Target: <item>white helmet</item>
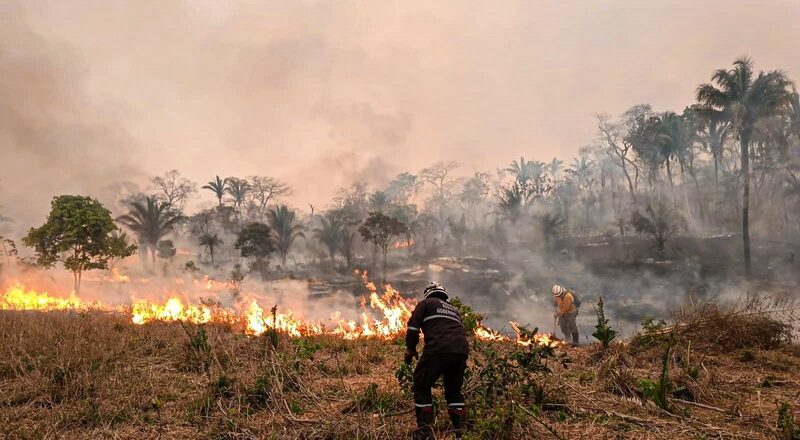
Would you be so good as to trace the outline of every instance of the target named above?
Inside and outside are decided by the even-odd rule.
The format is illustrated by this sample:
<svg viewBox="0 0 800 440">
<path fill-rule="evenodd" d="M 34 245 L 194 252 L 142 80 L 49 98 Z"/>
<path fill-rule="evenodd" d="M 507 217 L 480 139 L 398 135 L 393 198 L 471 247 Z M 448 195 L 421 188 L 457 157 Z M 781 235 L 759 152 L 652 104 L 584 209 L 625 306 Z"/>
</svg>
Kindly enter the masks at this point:
<svg viewBox="0 0 800 440">
<path fill-rule="evenodd" d="M 424 289 L 424 298 L 428 298 L 431 294 L 435 293 L 439 293 L 444 294 L 447 298 L 447 294 L 445 289 L 442 285 L 437 282 L 433 281 Z"/>
<path fill-rule="evenodd" d="M 566 289 L 565 288 L 557 284 L 553 286 L 551 291 L 552 291 L 553 296 L 559 297 L 563 295 L 566 291 Z"/>
</svg>

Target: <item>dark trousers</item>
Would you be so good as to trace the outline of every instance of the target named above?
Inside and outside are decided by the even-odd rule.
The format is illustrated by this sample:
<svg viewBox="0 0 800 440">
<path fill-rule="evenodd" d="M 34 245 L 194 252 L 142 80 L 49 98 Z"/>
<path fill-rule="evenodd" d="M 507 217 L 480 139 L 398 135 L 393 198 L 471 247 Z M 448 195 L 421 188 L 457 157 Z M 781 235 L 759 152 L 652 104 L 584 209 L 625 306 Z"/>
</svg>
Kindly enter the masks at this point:
<svg viewBox="0 0 800 440">
<path fill-rule="evenodd" d="M 423 353 L 417 365 L 413 375 L 413 386 L 414 402 L 417 407 L 430 407 L 432 403 L 432 396 L 431 389 L 439 377 L 443 376 L 444 392 L 449 408 L 464 408 L 464 399 L 461 391 L 463 385 L 467 359 L 467 354 L 433 354 Z"/>
</svg>

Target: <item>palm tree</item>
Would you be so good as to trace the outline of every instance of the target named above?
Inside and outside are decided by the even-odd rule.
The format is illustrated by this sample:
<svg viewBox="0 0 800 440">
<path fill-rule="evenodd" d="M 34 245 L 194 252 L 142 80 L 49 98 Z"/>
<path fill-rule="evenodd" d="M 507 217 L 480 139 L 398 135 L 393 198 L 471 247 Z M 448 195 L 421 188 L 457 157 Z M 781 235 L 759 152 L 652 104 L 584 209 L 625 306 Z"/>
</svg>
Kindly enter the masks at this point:
<svg viewBox="0 0 800 440">
<path fill-rule="evenodd" d="M 511 185 L 501 188 L 497 196 L 499 200 L 500 215 L 509 221 L 514 226 L 524 213 L 525 209 L 530 198 L 530 192 L 527 184 L 519 181 L 514 181 Z"/>
<path fill-rule="evenodd" d="M 155 259 L 158 242 L 173 229 L 176 224 L 184 218 L 176 211 L 170 208 L 169 203 L 160 203 L 154 196 L 149 196 L 143 201 L 134 201 L 130 203 L 131 210 L 128 214 L 118 217 L 117 221 L 121 223 L 133 232 L 137 237 L 139 246 L 143 249 L 149 250 L 151 254 L 153 264 L 155 264 Z"/>
<path fill-rule="evenodd" d="M 320 226 L 314 229 L 314 236 L 327 248 L 331 263 L 331 267 L 334 267 L 336 251 L 340 249 L 343 238 L 343 224 L 335 214 L 329 212 L 328 214 L 320 218 Z"/>
<path fill-rule="evenodd" d="M 711 78 L 716 85 L 708 83 L 700 85 L 696 92 L 697 100 L 708 108 L 723 116 L 738 132 L 740 144 L 741 172 L 743 184 L 742 211 L 742 229 L 745 266 L 745 275 L 749 280 L 752 270 L 749 223 L 750 171 L 750 142 L 756 122 L 776 114 L 789 102 L 791 94 L 787 91 L 791 83 L 783 71 L 759 72 L 756 77 L 752 61 L 745 56 L 735 61 L 732 69 L 720 69 L 714 72 Z"/>
<path fill-rule="evenodd" d="M 282 265 L 285 266 L 286 262 L 286 258 L 290 248 L 295 239 L 299 237 L 305 238 L 302 225 L 296 222 L 296 211 L 290 210 L 286 205 L 282 205 L 277 208 L 273 208 L 268 211 L 269 222 L 276 235 L 276 244 L 281 257 Z"/>
<path fill-rule="evenodd" d="M 223 244 L 223 242 L 216 233 L 211 234 L 209 233 L 203 233 L 199 238 L 199 242 L 200 246 L 206 247 L 210 255 L 212 266 L 214 263 L 214 249 L 219 246 Z"/>
<path fill-rule="evenodd" d="M 714 164 L 715 200 L 715 204 L 719 204 L 719 163 L 722 158 L 723 151 L 727 137 L 730 132 L 730 124 L 723 115 L 716 111 L 700 108 L 696 110 L 698 111 L 703 121 L 699 140 L 703 146 L 712 156 Z"/>
<path fill-rule="evenodd" d="M 553 179 L 557 179 L 557 176 L 559 171 L 562 167 L 563 163 L 563 161 L 556 158 L 553 158 L 550 163 L 546 165 L 547 171 L 552 175 Z"/>
<path fill-rule="evenodd" d="M 572 174 L 576 177 L 578 186 L 581 187 L 589 177 L 591 173 L 594 163 L 587 153 L 582 153 L 579 158 L 574 159 L 570 169 L 567 171 Z"/>
<path fill-rule="evenodd" d="M 787 114 L 789 125 L 789 135 L 800 137 L 800 94 L 794 89 L 789 98 L 789 108 Z"/>
<path fill-rule="evenodd" d="M 673 199 L 673 204 L 677 209 L 677 202 L 671 166 L 671 162 L 674 160 L 682 161 L 695 138 L 696 134 L 694 128 L 687 120 L 673 112 L 665 112 L 661 117 L 660 152 L 665 164 L 671 188 Z"/>
<path fill-rule="evenodd" d="M 545 247 L 545 251 L 548 252 L 552 251 L 552 245 L 555 238 L 557 238 L 559 231 L 564 224 L 564 220 L 562 216 L 556 212 L 550 211 L 542 213 L 534 218 L 534 220 L 537 224 L 544 240 Z"/>
<path fill-rule="evenodd" d="M 509 167 L 504 170 L 507 171 L 514 175 L 517 180 L 522 183 L 537 179 L 543 171 L 545 165 L 543 163 L 536 161 L 527 161 L 521 156 L 519 161 L 512 161 Z"/>
<path fill-rule="evenodd" d="M 205 185 L 200 188 L 207 189 L 212 191 L 215 195 L 218 200 L 219 207 L 223 205 L 222 200 L 228 186 L 229 178 L 222 179 L 217 175 L 214 180 L 210 181 Z"/>
<path fill-rule="evenodd" d="M 227 185 L 224 189 L 233 199 L 234 205 L 239 213 L 245 201 L 250 188 L 249 184 L 246 180 L 233 177 L 225 179 L 227 180 Z"/>
</svg>

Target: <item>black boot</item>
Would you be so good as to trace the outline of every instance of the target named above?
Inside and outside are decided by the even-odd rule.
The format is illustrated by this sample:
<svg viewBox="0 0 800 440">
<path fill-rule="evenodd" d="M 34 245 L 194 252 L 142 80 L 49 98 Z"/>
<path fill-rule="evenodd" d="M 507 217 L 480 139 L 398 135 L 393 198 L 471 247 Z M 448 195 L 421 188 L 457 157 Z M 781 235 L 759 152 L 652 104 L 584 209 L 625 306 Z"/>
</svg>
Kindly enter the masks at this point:
<svg viewBox="0 0 800 440">
<path fill-rule="evenodd" d="M 574 344 L 575 346 L 579 345 L 579 333 L 575 332 L 577 333 L 572 333 L 573 346 Z"/>
<path fill-rule="evenodd" d="M 454 430 L 455 438 L 462 438 L 465 430 L 466 420 L 466 409 L 463 407 L 459 408 L 452 408 L 448 409 L 448 413 L 450 417 Z"/>
<path fill-rule="evenodd" d="M 432 427 L 434 420 L 434 415 L 432 406 L 428 406 L 426 407 L 416 407 L 415 412 L 417 424 L 417 428 L 413 434 L 413 440 L 433 440 L 433 432 Z"/>
</svg>

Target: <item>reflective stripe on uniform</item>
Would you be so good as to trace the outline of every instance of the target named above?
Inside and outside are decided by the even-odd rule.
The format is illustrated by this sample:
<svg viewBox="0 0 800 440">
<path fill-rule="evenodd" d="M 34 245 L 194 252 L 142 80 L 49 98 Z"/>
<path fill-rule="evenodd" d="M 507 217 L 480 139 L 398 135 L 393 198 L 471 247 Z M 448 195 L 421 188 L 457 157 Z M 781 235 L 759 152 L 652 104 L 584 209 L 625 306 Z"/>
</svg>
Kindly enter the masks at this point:
<svg viewBox="0 0 800 440">
<path fill-rule="evenodd" d="M 448 406 L 451 407 L 465 407 L 465 403 L 449 403 Z"/>
<path fill-rule="evenodd" d="M 432 319 L 439 318 L 445 318 L 453 320 L 457 322 L 461 323 L 461 320 L 457 318 L 452 316 L 444 315 L 438 314 L 440 315 L 432 315 L 427 317 L 423 319 L 423 322 L 425 322 Z"/>
<path fill-rule="evenodd" d="M 407 329 L 409 331 L 419 331 L 419 328 L 408 326 Z"/>
<path fill-rule="evenodd" d="M 430 407 L 432 406 L 432 402 L 431 404 L 423 404 L 415 403 L 415 407 L 418 407 L 422 408 L 426 407 Z"/>
</svg>

